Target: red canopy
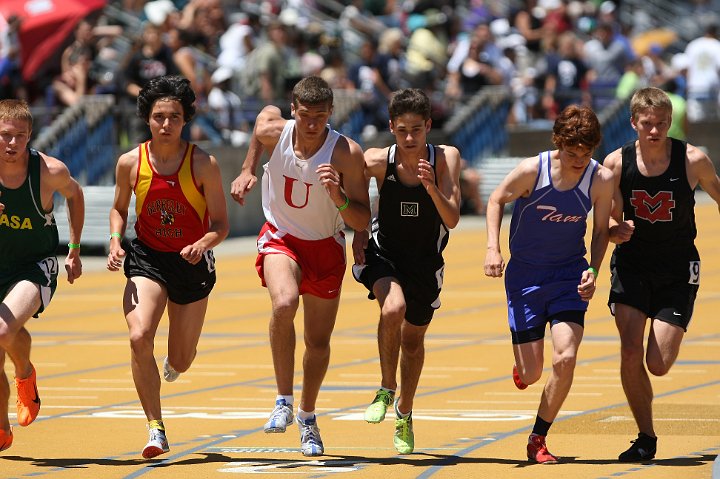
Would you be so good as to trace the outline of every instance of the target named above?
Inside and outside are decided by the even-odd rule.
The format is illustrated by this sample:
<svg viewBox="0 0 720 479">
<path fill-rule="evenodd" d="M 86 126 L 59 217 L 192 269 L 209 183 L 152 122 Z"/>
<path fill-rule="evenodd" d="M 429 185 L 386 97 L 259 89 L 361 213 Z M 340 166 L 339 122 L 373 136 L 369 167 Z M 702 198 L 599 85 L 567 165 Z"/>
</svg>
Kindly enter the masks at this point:
<svg viewBox="0 0 720 479">
<path fill-rule="evenodd" d="M 51 58 L 71 34 L 78 23 L 89 14 L 105 6 L 107 0 L 0 0 L 0 16 L 6 19 L 13 15 L 17 15 L 22 21 L 20 31 L 20 43 L 22 51 L 22 72 L 24 80 L 32 80 L 43 64 Z"/>
</svg>

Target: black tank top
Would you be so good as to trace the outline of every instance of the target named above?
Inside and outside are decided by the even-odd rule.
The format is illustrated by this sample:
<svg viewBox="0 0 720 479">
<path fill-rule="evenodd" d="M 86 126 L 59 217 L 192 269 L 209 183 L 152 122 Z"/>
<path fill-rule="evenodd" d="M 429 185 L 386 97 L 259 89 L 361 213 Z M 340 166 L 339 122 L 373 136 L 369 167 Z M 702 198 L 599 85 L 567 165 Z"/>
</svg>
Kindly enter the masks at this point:
<svg viewBox="0 0 720 479">
<path fill-rule="evenodd" d="M 686 168 L 686 143 L 675 139 L 670 139 L 672 143 L 670 161 L 669 165 L 665 172 L 655 177 L 646 177 L 638 171 L 635 141 L 629 142 L 622 147 L 622 171 L 620 187 L 624 201 L 624 220 L 634 220 L 635 229 L 631 238 L 628 242 L 618 245 L 617 250 L 618 254 L 646 254 L 656 252 L 667 252 L 694 247 L 694 240 L 697 233 L 694 212 L 695 201 L 694 193 L 689 184 Z"/>
<path fill-rule="evenodd" d="M 395 159 L 396 145 L 392 145 L 388 151 L 388 158 L 385 176 L 379 191 L 378 213 L 372 224 L 372 235 L 381 252 L 391 258 L 411 260 L 415 262 L 429 260 L 442 261 L 441 254 L 448 242 L 449 231 L 442 221 L 434 203 L 422 184 L 415 186 L 405 186 L 400 182 Z M 428 162 L 436 169 L 435 147 L 427 144 L 429 155 Z"/>
</svg>

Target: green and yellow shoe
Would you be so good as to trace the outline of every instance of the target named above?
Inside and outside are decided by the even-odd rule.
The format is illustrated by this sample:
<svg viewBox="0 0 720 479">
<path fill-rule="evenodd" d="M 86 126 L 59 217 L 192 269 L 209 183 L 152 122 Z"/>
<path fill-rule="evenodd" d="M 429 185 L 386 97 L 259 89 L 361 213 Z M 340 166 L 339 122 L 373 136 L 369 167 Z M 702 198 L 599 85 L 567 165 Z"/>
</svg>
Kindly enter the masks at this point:
<svg viewBox="0 0 720 479">
<path fill-rule="evenodd" d="M 395 421 L 395 431 L 393 441 L 395 448 L 399 454 L 409 454 L 413 452 L 414 448 L 414 437 L 412 421 L 412 415 L 404 418 L 397 418 Z"/>
<path fill-rule="evenodd" d="M 383 389 L 379 389 L 376 394 L 375 398 L 365 411 L 364 418 L 368 423 L 379 423 L 384 420 L 388 406 L 394 401 L 394 392 Z"/>
</svg>

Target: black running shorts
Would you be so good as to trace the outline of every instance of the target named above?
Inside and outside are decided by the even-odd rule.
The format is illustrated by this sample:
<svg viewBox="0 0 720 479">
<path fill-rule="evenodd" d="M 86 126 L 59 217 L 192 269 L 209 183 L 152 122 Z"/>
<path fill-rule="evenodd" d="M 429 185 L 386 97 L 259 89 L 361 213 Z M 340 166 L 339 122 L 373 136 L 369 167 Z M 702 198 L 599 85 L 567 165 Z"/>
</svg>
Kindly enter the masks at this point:
<svg viewBox="0 0 720 479">
<path fill-rule="evenodd" d="M 151 249 L 136 239 L 128 246 L 124 267 L 124 273 L 127 278 L 139 276 L 154 280 L 164 285 L 168 293 L 169 300 L 177 304 L 189 304 L 204 298 L 208 296 L 213 288 L 216 281 L 215 262 L 212 250 L 206 251 L 202 260 L 194 265 L 186 261 L 176 252 L 162 252 Z"/>
</svg>

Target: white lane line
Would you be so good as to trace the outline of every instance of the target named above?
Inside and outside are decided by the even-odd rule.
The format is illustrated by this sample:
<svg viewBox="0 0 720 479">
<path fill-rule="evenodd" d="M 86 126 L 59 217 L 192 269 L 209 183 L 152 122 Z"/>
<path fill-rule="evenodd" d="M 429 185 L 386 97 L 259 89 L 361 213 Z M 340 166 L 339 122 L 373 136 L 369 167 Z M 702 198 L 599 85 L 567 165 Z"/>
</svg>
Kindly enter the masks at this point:
<svg viewBox="0 0 720 479">
<path fill-rule="evenodd" d="M 530 421 L 535 417 L 537 411 L 528 409 L 509 410 L 505 409 L 476 410 L 470 409 L 420 409 L 414 411 L 415 418 L 419 420 L 442 422 L 458 422 L 462 421 L 487 422 Z M 268 411 L 264 409 L 260 410 L 256 408 L 231 408 L 192 406 L 167 406 L 163 408 L 163 417 L 177 419 L 230 420 L 262 420 L 266 419 Z M 106 407 L 98 405 L 89 406 L 67 405 L 53 405 L 46 408 L 56 410 L 91 410 L 84 413 L 61 416 L 70 419 L 115 419 L 144 418 L 143 410 L 117 406 Z M 337 413 L 335 408 L 318 408 L 319 413 L 326 414 L 331 420 L 364 422 L 364 413 L 362 409 L 356 409 Z M 577 415 L 581 411 L 561 411 L 560 416 L 570 416 Z M 388 414 L 387 421 L 392 421 L 392 417 Z"/>
<path fill-rule="evenodd" d="M 447 403 L 452 404 L 498 404 L 502 405 L 511 404 L 518 404 L 516 405 L 525 404 L 530 404 L 537 405 L 537 400 L 516 401 L 508 400 L 499 400 L 495 401 L 491 400 L 448 400 Z"/>
<path fill-rule="evenodd" d="M 77 396 L 55 395 L 47 395 L 43 394 L 42 399 L 43 403 L 43 407 L 45 407 L 46 401 L 51 400 L 57 400 L 61 399 L 66 400 L 77 399 L 81 400 L 90 399 L 98 399 L 98 396 Z M 41 388 L 41 390 L 43 389 L 45 388 Z"/>
<path fill-rule="evenodd" d="M 369 382 L 347 381 L 324 381 L 323 384 L 325 386 L 354 386 L 359 387 L 361 386 L 370 388 L 377 387 L 377 381 L 373 382 Z"/>
<path fill-rule="evenodd" d="M 583 376 L 574 376 L 574 380 L 591 381 L 603 380 L 607 380 L 620 381 L 619 375 L 615 377 L 611 377 Z M 657 377 L 653 376 L 653 382 L 672 382 L 674 377 L 665 375 L 667 376 Z M 599 387 L 607 387 L 607 385 L 603 385 L 599 384 Z M 593 385 L 591 384 L 584 384 L 585 387 Z M 575 384 L 573 382 L 573 387 Z"/>
<path fill-rule="evenodd" d="M 130 379 L 125 379 L 103 378 L 80 378 L 77 382 L 86 383 L 123 383 L 132 384 L 134 380 Z"/>
<path fill-rule="evenodd" d="M 464 372 L 468 371 L 479 372 L 484 372 L 489 370 L 489 368 L 483 367 L 464 367 L 442 366 L 425 366 L 422 371 L 460 371 Z"/>
<path fill-rule="evenodd" d="M 682 422 L 686 421 L 693 422 L 720 422 L 720 418 L 658 418 L 656 417 L 652 420 L 659 422 Z M 617 422 L 634 421 L 634 417 L 622 416 L 610 416 L 600 420 L 597 422 Z"/>
<path fill-rule="evenodd" d="M 677 371 L 683 374 L 707 374 L 709 370 L 705 369 L 685 369 L 680 365 L 675 365 L 672 371 Z M 619 369 L 594 369 L 593 372 L 599 372 L 613 374 L 617 377 L 619 377 Z M 653 380 L 657 379 L 653 376 Z"/>
<path fill-rule="evenodd" d="M 241 398 L 237 397 L 214 397 L 210 398 L 211 401 L 230 402 L 268 402 L 269 400 L 262 399 L 257 397 L 245 397 Z"/>
<path fill-rule="evenodd" d="M 135 388 L 129 388 L 97 387 L 57 387 L 43 386 L 38 389 L 42 392 L 47 390 L 58 391 L 84 391 L 82 392 L 101 391 L 106 392 L 109 391 L 129 391 L 136 392 Z"/>
<path fill-rule="evenodd" d="M 47 405 L 43 403 L 42 406 L 43 409 L 53 409 L 66 410 L 71 409 L 69 410 L 80 409 L 101 409 L 105 406 L 99 405 Z"/>
<path fill-rule="evenodd" d="M 618 375 L 613 376 L 583 376 L 575 375 L 572 380 L 597 380 L 595 381 L 602 380 L 616 380 L 616 381 L 620 379 Z"/>
<path fill-rule="evenodd" d="M 513 392 L 499 392 L 489 391 L 483 393 L 484 395 L 495 396 L 519 396 L 524 395 L 529 393 L 527 392 L 519 392 L 521 391 Z M 602 396 L 604 393 L 579 392 L 571 391 L 569 395 L 578 396 Z M 538 394 L 542 392 L 541 390 L 537 390 Z"/>
<path fill-rule="evenodd" d="M 622 386 L 620 382 L 619 382 L 615 384 L 605 384 L 593 383 L 589 384 L 585 383 L 579 383 L 577 384 L 573 383 L 573 388 L 581 387 L 582 388 L 621 388 Z M 573 394 L 572 390 L 570 394 Z"/>
<path fill-rule="evenodd" d="M 238 364 L 240 365 L 232 364 L 215 364 L 201 363 L 195 364 L 195 363 L 191 366 L 191 370 L 196 369 L 215 369 L 213 370 L 222 369 L 253 369 L 251 370 L 260 369 L 273 369 L 273 364 Z"/>
</svg>

